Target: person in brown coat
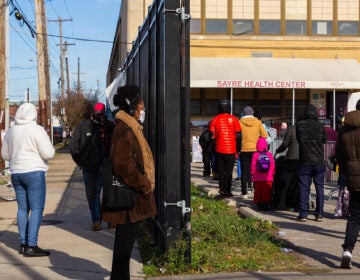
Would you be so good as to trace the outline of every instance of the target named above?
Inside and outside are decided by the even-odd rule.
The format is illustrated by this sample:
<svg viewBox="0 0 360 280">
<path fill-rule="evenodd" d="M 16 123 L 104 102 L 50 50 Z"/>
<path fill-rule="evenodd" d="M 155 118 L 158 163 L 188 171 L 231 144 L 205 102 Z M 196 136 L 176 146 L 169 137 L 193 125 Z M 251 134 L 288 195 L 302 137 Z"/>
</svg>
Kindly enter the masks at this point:
<svg viewBox="0 0 360 280">
<path fill-rule="evenodd" d="M 348 209 L 350 215 L 347 222 L 344 244 L 342 245 L 343 251 L 341 258 L 341 268 L 350 269 L 352 266 L 351 262 L 352 260 L 352 252 L 358 239 L 360 228 L 360 144 L 360 99 L 356 105 L 356 110 L 350 112 L 345 115 L 345 119 L 343 127 L 340 129 L 335 149 L 335 156 L 339 164 L 340 172 L 344 174 L 345 176 L 350 195 L 349 207 Z"/>
<path fill-rule="evenodd" d="M 123 180 L 127 186 L 134 188 L 138 193 L 138 198 L 133 209 L 120 211 L 113 211 L 104 207 L 103 212 L 103 220 L 116 226 L 111 276 L 110 280 L 130 279 L 130 274 L 129 269 L 131 253 L 135 240 L 139 230 L 139 222 L 156 215 L 156 209 L 154 193 L 155 181 L 155 171 L 152 153 L 142 131 L 145 114 L 144 102 L 140 96 L 139 88 L 135 86 L 124 86 L 118 88 L 113 100 L 114 105 L 119 107 L 119 111 L 115 115 L 115 128 L 113 134 L 111 152 L 114 174 Z"/>
</svg>

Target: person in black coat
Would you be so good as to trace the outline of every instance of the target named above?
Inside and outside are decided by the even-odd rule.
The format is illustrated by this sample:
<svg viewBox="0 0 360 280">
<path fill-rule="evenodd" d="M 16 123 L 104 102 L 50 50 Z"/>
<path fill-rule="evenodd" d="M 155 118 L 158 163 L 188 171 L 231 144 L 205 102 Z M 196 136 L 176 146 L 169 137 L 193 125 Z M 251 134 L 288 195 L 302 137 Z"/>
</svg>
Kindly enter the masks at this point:
<svg viewBox="0 0 360 280">
<path fill-rule="evenodd" d="M 313 179 L 316 192 L 316 206 L 314 212 L 316 221 L 322 221 L 324 212 L 324 177 L 326 168 L 324 158 L 324 149 L 323 145 L 328 140 L 323 125 L 319 122 L 317 108 L 311 104 L 306 107 L 304 115 L 296 122 L 296 136 L 299 146 L 299 165 L 298 169 L 299 187 L 300 194 L 299 197 L 299 213 L 298 220 L 306 223 L 308 214 L 310 187 Z"/>
<path fill-rule="evenodd" d="M 69 147 L 72 158 L 82 170 L 86 194 L 91 215 L 92 221 L 92 230 L 96 231 L 101 230 L 102 215 L 101 210 L 100 196 L 102 188 L 102 167 L 103 159 L 108 158 L 110 155 L 111 139 L 114 126 L 112 122 L 106 119 L 105 112 L 105 105 L 101 103 L 96 103 L 92 109 L 89 105 L 84 115 L 84 120 L 82 120 L 75 130 L 70 142 Z"/>
<path fill-rule="evenodd" d="M 204 165 L 203 166 L 204 169 L 203 174 L 204 177 L 209 177 L 211 174 L 211 159 L 213 151 L 213 147 L 212 140 L 211 140 L 209 128 L 207 128 L 207 129 L 203 131 L 199 139 L 199 143 L 202 149 L 202 160 Z"/>
</svg>

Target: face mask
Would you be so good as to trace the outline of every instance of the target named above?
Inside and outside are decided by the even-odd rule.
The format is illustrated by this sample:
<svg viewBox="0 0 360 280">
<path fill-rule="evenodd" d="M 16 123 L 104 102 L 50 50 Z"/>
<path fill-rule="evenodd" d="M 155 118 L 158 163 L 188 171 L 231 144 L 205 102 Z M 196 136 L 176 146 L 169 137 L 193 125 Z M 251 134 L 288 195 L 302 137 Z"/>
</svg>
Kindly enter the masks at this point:
<svg viewBox="0 0 360 280">
<path fill-rule="evenodd" d="M 140 113 L 138 120 L 141 124 L 144 123 L 145 119 L 145 110 L 141 110 Z"/>
</svg>

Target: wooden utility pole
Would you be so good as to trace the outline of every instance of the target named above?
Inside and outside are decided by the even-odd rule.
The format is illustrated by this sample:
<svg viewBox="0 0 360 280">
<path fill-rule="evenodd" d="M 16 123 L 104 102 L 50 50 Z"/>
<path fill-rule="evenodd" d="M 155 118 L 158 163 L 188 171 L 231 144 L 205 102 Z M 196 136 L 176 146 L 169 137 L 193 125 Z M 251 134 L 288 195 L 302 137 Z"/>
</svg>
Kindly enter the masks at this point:
<svg viewBox="0 0 360 280">
<path fill-rule="evenodd" d="M 6 130 L 6 126 L 8 114 L 8 18 L 9 14 L 7 2 L 6 0 L 0 0 L 0 131 L 1 133 Z M 0 167 L 3 168 L 4 166 L 4 162 L 0 161 Z M 2 145 L 2 138 L 0 134 L 0 150 Z"/>
<path fill-rule="evenodd" d="M 43 126 L 50 136 L 52 133 L 50 134 L 52 120 L 51 119 L 51 99 L 50 86 L 49 65 L 48 50 L 47 37 L 46 20 L 44 0 L 35 0 L 36 31 L 37 35 L 36 45 L 37 49 L 38 83 L 39 99 L 39 103 L 40 117 L 39 124 Z"/>
<path fill-rule="evenodd" d="M 60 42 L 60 60 L 61 76 L 61 80 L 60 78 L 61 84 L 61 99 L 64 100 L 65 96 L 65 88 L 64 69 L 64 51 L 65 51 L 63 42 L 62 37 L 62 22 L 67 21 L 72 21 L 72 19 L 63 19 L 59 17 L 58 18 L 57 20 L 48 20 L 48 22 L 58 22 L 59 24 Z"/>
</svg>

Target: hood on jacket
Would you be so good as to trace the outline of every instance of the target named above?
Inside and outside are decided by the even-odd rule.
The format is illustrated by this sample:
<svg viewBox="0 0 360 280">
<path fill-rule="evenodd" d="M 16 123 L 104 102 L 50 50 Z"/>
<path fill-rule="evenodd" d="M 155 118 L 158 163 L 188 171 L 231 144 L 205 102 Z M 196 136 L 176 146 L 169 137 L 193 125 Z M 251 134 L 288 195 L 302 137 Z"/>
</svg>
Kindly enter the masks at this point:
<svg viewBox="0 0 360 280">
<path fill-rule="evenodd" d="M 360 126 L 360 110 L 355 110 L 350 112 L 345 115 L 345 119 L 344 124 L 345 126 L 349 126 L 359 128 Z"/>
<path fill-rule="evenodd" d="M 243 126 L 252 127 L 258 123 L 259 122 L 258 118 L 255 117 L 250 115 L 245 116 L 241 117 L 240 122 L 242 127 Z"/>
<path fill-rule="evenodd" d="M 18 125 L 26 124 L 31 123 L 35 123 L 36 125 L 37 115 L 37 110 L 35 106 L 31 103 L 22 103 L 17 110 L 15 117 L 15 123 Z"/>
<path fill-rule="evenodd" d="M 265 150 L 266 152 L 268 149 L 268 145 L 265 138 L 259 137 L 259 139 L 257 141 L 256 150 L 259 152 L 261 152 Z"/>
<path fill-rule="evenodd" d="M 317 121 L 318 117 L 317 109 L 314 105 L 310 104 L 306 107 L 305 112 L 305 114 L 306 118 L 311 119 L 316 119 Z"/>
</svg>

